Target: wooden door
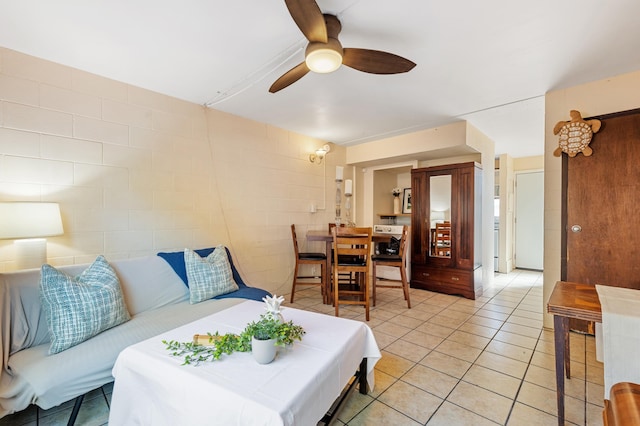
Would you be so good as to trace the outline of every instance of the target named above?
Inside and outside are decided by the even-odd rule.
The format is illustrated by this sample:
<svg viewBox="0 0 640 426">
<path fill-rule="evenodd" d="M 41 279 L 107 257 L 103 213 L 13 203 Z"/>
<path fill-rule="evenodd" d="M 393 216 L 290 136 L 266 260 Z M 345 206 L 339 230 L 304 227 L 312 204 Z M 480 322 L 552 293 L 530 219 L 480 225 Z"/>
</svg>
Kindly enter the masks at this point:
<svg viewBox="0 0 640 426">
<path fill-rule="evenodd" d="M 562 276 L 563 280 L 592 284 L 600 284 L 631 288 L 640 288 L 640 109 L 630 112 L 601 117 L 602 129 L 594 135 L 591 145 L 594 154 L 589 157 L 579 154 L 572 159 L 563 154 L 563 224 L 565 231 L 563 238 L 564 254 Z M 585 324 L 573 323 L 572 328 L 582 331 L 592 332 L 592 327 Z"/>
</svg>

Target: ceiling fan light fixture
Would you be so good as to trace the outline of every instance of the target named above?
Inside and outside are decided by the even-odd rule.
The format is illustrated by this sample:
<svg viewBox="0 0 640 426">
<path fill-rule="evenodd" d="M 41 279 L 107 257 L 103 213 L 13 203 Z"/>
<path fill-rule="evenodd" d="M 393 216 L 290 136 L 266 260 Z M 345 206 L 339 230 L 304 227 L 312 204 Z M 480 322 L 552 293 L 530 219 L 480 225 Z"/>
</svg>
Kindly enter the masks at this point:
<svg viewBox="0 0 640 426">
<path fill-rule="evenodd" d="M 311 71 L 318 73 L 331 73 L 343 65 L 356 70 L 372 74 L 396 74 L 408 72 L 417 65 L 411 61 L 395 54 L 378 50 L 355 48 L 343 48 L 338 38 L 342 26 L 337 16 L 330 14 L 323 14 L 315 0 L 287 0 L 285 2 L 291 16 L 309 42 L 305 54 L 305 60 L 292 68 L 279 77 L 269 88 L 269 93 L 275 93 L 287 87 L 301 79 Z"/>
<path fill-rule="evenodd" d="M 308 47 L 307 46 L 305 61 L 308 68 L 312 71 L 318 73 L 329 73 L 338 69 L 342 63 L 342 56 L 338 44 L 338 48 L 330 43 L 310 43 Z"/>
</svg>

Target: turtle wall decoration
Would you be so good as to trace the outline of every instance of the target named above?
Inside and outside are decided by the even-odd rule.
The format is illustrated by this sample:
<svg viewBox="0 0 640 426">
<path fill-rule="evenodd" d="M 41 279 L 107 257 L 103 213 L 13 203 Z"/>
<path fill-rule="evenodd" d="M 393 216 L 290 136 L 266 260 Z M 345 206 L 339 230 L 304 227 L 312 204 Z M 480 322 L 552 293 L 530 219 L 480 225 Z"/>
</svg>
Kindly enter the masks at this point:
<svg viewBox="0 0 640 426">
<path fill-rule="evenodd" d="M 601 127 L 601 123 L 598 119 L 584 120 L 580 112 L 576 110 L 570 110 L 571 120 L 558 122 L 554 127 L 553 131 L 555 135 L 559 135 L 559 145 L 553 153 L 553 156 L 560 157 L 563 151 L 571 157 L 575 157 L 578 153 L 582 152 L 584 156 L 588 156 L 592 155 L 593 151 L 589 145 L 594 133 L 597 133 Z"/>
</svg>

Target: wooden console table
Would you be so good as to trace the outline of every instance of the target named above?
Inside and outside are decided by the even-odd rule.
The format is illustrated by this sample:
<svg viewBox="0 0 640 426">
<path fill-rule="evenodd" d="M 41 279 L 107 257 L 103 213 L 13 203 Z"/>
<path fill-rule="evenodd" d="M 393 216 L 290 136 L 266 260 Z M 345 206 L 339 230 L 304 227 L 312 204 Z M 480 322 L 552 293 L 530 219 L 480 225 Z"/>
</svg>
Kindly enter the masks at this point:
<svg viewBox="0 0 640 426">
<path fill-rule="evenodd" d="M 569 282 L 558 281 L 553 290 L 547 305 L 548 312 L 554 315 L 554 329 L 556 376 L 557 389 L 558 425 L 564 426 L 564 372 L 569 379 L 570 377 L 569 319 L 573 318 L 587 321 L 602 322 L 601 305 L 594 285 Z"/>
</svg>

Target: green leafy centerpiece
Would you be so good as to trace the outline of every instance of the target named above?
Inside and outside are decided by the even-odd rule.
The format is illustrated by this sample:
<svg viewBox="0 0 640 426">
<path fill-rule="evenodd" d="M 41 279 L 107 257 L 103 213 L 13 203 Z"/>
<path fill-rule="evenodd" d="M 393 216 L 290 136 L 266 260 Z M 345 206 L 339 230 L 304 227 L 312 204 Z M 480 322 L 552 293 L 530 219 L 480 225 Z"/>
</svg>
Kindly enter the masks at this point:
<svg viewBox="0 0 640 426">
<path fill-rule="evenodd" d="M 273 357 L 275 354 L 275 347 L 284 347 L 292 344 L 297 340 L 301 341 L 305 332 L 303 328 L 292 321 L 285 322 L 280 312 L 280 305 L 284 299 L 281 295 L 279 298 L 275 296 L 263 298 L 266 304 L 266 313 L 261 315 L 259 320 L 249 323 L 240 334 L 228 333 L 222 335 L 217 332 L 204 335 L 196 334 L 192 342 L 179 342 L 174 340 L 162 341 L 173 356 L 184 358 L 183 365 L 197 365 L 202 362 L 219 360 L 223 354 L 230 355 L 234 352 L 250 352 L 253 347 L 258 345 L 258 341 L 270 341 L 269 345 L 274 349 Z M 273 358 L 266 362 L 257 361 L 263 363 L 271 362 Z"/>
</svg>

